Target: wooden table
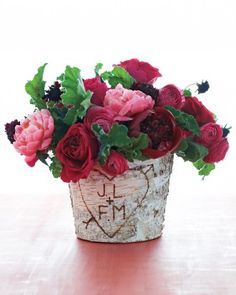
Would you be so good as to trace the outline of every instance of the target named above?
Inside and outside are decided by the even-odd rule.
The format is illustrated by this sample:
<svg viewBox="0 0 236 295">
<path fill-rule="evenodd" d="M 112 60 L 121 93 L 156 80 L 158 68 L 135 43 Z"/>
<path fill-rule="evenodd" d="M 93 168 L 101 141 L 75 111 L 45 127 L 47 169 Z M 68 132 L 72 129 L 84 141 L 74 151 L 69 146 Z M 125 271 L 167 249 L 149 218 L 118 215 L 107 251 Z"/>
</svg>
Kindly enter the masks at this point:
<svg viewBox="0 0 236 295">
<path fill-rule="evenodd" d="M 236 295 L 236 198 L 229 193 L 224 196 L 210 195 L 195 197 L 170 194 L 167 207 L 164 233 L 161 238 L 153 241 L 126 245 L 114 245 L 93 243 L 77 240 L 74 234 L 73 221 L 69 200 L 69 196 L 64 193 L 60 195 L 0 195 L 0 295 L 17 294 L 32 295 L 36 294 L 45 295 L 140 295 L 161 295 L 186 294 L 203 295 L 207 294 L 222 295 Z"/>
</svg>

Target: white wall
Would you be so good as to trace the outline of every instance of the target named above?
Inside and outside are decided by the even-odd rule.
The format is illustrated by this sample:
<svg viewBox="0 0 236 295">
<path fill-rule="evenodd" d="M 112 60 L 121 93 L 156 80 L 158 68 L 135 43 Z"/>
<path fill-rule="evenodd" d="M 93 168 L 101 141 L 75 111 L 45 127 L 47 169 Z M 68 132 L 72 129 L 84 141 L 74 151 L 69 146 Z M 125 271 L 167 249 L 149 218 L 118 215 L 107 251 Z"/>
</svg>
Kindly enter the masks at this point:
<svg viewBox="0 0 236 295">
<path fill-rule="evenodd" d="M 58 180 L 54 180 L 45 166 L 39 163 L 32 169 L 27 167 L 23 159 L 8 142 L 4 133 L 4 123 L 16 118 L 20 119 L 34 110 L 28 103 L 29 97 L 24 91 L 24 83 L 33 76 L 38 66 L 45 62 L 49 63 L 46 72 L 46 79 L 52 81 L 64 68 L 67 64 L 80 67 L 86 78 L 92 75 L 94 65 L 98 62 L 103 62 L 107 67 L 122 60 L 134 57 L 147 61 L 159 68 L 164 77 L 157 80 L 157 87 L 171 82 L 183 88 L 192 82 L 208 79 L 211 87 L 209 92 L 200 96 L 205 104 L 218 115 L 220 123 L 233 125 L 234 129 L 229 137 L 231 148 L 224 162 L 220 163 L 214 173 L 203 183 L 194 168 L 180 159 L 176 160 L 171 190 L 172 193 L 201 194 L 205 192 L 231 194 L 235 192 L 234 184 L 236 159 L 235 152 L 236 117 L 235 88 L 236 51 L 235 32 L 236 24 L 234 0 L 197 0 L 159 1 L 155 0 L 135 1 L 122 0 L 116 1 L 94 1 L 88 0 L 84 1 L 24 0 L 19 1 L 7 0 L 0 2 L 0 80 L 1 85 L 0 100 L 0 193 L 5 194 L 15 193 L 20 194 L 40 192 L 67 192 L 67 185 Z"/>
</svg>

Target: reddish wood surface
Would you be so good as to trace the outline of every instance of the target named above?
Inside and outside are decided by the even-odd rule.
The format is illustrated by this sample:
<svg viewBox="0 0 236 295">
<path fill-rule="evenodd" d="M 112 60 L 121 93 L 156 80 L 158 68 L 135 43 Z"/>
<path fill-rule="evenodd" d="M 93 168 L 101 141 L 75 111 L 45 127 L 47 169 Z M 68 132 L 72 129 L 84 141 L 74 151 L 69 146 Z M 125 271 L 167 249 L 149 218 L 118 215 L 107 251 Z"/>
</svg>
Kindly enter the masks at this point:
<svg viewBox="0 0 236 295">
<path fill-rule="evenodd" d="M 201 295 L 208 294 L 221 295 L 236 294 L 236 212 L 235 207 L 236 198 L 232 195 L 219 196 L 212 195 L 197 197 L 169 195 L 164 233 L 160 239 L 142 243 L 122 245 L 114 245 L 93 243 L 76 240 L 74 233 L 72 214 L 68 195 L 32 195 L 24 196 L 10 195 L 0 196 L 1 205 L 0 210 L 0 294 L 4 295 L 13 294 L 32 295 L 36 294 L 49 295 L 71 294 L 80 295 L 153 295 L 192 294 Z"/>
</svg>

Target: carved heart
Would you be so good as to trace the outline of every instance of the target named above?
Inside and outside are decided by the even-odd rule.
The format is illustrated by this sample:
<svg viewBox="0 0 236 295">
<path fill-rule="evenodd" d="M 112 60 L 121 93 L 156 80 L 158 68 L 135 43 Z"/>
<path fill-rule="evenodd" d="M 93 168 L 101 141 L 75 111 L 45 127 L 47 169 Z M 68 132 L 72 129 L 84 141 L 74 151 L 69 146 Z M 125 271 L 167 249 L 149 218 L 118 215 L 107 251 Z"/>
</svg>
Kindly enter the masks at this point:
<svg viewBox="0 0 236 295">
<path fill-rule="evenodd" d="M 136 210 L 142 207 L 142 204 L 146 197 L 149 190 L 149 178 L 146 174 L 150 171 L 153 171 L 153 165 L 149 165 L 144 168 L 142 166 L 131 169 L 124 174 L 117 177 L 109 177 L 98 171 L 92 171 L 87 179 L 80 181 L 80 193 L 85 206 L 91 216 L 91 218 L 97 225 L 108 237 L 113 238 L 129 220 L 131 216 L 135 214 Z"/>
</svg>

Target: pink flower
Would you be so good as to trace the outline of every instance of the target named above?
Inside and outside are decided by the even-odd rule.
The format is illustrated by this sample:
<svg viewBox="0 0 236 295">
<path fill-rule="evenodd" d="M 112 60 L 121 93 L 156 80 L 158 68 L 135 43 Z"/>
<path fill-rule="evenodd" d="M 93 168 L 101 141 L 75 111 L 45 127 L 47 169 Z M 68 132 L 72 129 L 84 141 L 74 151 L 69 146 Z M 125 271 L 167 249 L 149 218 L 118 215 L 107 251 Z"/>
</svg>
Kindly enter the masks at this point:
<svg viewBox="0 0 236 295">
<path fill-rule="evenodd" d="M 153 108 L 155 102 L 153 100 L 151 96 L 147 95 L 146 95 L 142 92 L 138 90 L 134 90 L 136 91 L 126 89 L 120 84 L 118 84 L 115 89 L 112 89 L 108 90 L 104 99 L 104 107 L 108 108 L 114 111 L 117 115 L 122 117 L 123 116 L 130 117 L 134 116 L 134 115 Z"/>
<path fill-rule="evenodd" d="M 50 113 L 47 109 L 42 109 L 41 111 L 37 111 L 30 115 L 25 119 L 20 124 L 15 127 L 15 133 L 14 137 L 15 141 L 13 144 L 17 152 L 18 152 L 25 156 L 25 160 L 28 165 L 32 167 L 34 166 L 37 160 L 37 154 L 36 156 L 37 151 L 42 151 L 46 150 L 49 146 L 52 140 L 52 134 L 54 130 L 54 121 Z"/>
<path fill-rule="evenodd" d="M 114 121 L 115 115 L 116 115 L 112 110 L 104 108 L 105 107 L 96 106 L 90 107 L 84 119 L 84 124 L 86 128 L 91 129 L 92 125 L 93 124 L 97 124 L 101 126 L 105 132 L 109 132 L 109 131 L 111 128 Z"/>
<path fill-rule="evenodd" d="M 89 90 L 93 92 L 92 99 L 91 97 L 91 102 L 97 105 L 102 106 L 103 106 L 103 102 L 106 92 L 108 89 L 106 83 L 101 82 L 101 81 L 100 77 L 97 77 L 93 78 L 84 80 L 84 84 L 86 91 Z"/>
<path fill-rule="evenodd" d="M 181 90 L 174 85 L 173 84 L 169 84 L 160 89 L 159 92 L 158 100 L 157 104 L 162 107 L 168 105 L 170 105 L 178 109 L 181 108 L 181 107 L 183 103 L 183 98 Z"/>
<path fill-rule="evenodd" d="M 106 173 L 112 176 L 115 176 L 123 174 L 123 173 L 129 169 L 128 164 L 128 162 L 124 156 L 118 152 L 112 150 L 109 156 L 105 165 L 101 166 L 102 170 Z"/>
<path fill-rule="evenodd" d="M 152 84 L 156 81 L 157 78 L 161 76 L 158 69 L 152 66 L 148 63 L 147 62 L 139 61 L 139 60 L 134 58 L 134 59 L 127 60 L 122 62 L 117 66 L 119 66 L 125 69 L 136 81 L 136 82 Z"/>
</svg>

